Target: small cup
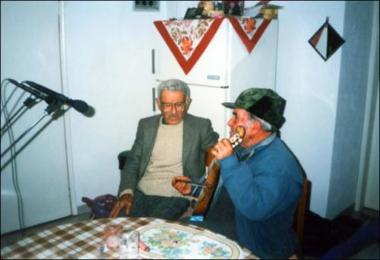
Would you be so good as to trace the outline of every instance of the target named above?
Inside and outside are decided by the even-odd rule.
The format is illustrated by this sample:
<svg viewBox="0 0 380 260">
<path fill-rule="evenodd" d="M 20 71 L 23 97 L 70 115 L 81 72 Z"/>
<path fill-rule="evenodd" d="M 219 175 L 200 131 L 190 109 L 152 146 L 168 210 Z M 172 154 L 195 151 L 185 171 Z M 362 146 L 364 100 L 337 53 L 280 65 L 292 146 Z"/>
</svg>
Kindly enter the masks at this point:
<svg viewBox="0 0 380 260">
<path fill-rule="evenodd" d="M 128 253 L 130 257 L 134 258 L 139 256 L 139 243 L 140 235 L 138 231 L 131 231 L 128 235 Z"/>
<path fill-rule="evenodd" d="M 107 225 L 104 229 L 104 242 L 107 248 L 111 250 L 116 250 L 119 248 L 120 244 L 121 235 L 123 230 L 123 226 L 121 225 Z"/>
</svg>

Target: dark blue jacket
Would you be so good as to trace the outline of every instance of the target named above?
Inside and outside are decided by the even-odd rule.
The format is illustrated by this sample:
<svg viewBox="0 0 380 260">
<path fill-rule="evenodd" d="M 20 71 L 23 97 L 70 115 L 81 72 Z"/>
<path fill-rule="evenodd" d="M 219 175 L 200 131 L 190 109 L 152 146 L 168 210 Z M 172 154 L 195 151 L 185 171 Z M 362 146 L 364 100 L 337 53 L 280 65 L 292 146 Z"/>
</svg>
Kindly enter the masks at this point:
<svg viewBox="0 0 380 260">
<path fill-rule="evenodd" d="M 280 138 L 273 135 L 261 143 L 248 149 L 250 156 L 248 159 L 239 162 L 237 153 L 220 161 L 221 171 L 223 182 L 230 196 L 235 207 L 235 216 L 237 228 L 237 235 L 240 243 L 249 249 L 260 258 L 286 258 L 294 254 L 298 245 L 297 237 L 292 227 L 293 223 L 295 209 L 302 192 L 303 172 L 301 167 L 298 162 Z"/>
</svg>

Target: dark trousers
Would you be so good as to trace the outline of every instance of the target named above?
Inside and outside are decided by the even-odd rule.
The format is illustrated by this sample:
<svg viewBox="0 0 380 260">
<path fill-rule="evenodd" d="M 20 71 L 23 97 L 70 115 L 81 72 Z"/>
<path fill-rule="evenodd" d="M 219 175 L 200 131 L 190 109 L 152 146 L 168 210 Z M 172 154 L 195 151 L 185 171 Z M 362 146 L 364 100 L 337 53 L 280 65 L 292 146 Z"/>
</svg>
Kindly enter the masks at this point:
<svg viewBox="0 0 380 260">
<path fill-rule="evenodd" d="M 166 219 L 171 220 L 178 220 L 181 215 L 187 210 L 190 204 L 189 200 L 184 198 L 176 197 L 172 197 L 156 196 L 146 195 L 140 191 L 135 190 L 132 208 L 129 216 L 134 217 L 149 217 Z M 123 209 L 121 212 L 125 212 Z"/>
</svg>

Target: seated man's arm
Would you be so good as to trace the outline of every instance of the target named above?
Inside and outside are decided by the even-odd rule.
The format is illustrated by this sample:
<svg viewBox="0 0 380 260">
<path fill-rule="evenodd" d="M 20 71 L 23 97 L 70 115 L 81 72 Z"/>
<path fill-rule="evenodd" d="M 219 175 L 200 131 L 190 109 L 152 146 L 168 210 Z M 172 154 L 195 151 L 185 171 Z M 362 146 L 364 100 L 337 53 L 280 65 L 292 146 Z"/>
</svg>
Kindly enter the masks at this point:
<svg viewBox="0 0 380 260">
<path fill-rule="evenodd" d="M 133 198 L 133 192 L 137 184 L 138 178 L 139 173 L 138 173 L 140 165 L 142 153 L 143 141 L 143 132 L 140 120 L 136 136 L 132 149 L 128 155 L 128 157 L 123 169 L 122 169 L 121 173 L 119 189 L 119 198 L 117 202 L 111 212 L 110 217 L 117 217 L 121 209 L 125 208 L 126 215 L 128 215 L 132 206 Z"/>
</svg>

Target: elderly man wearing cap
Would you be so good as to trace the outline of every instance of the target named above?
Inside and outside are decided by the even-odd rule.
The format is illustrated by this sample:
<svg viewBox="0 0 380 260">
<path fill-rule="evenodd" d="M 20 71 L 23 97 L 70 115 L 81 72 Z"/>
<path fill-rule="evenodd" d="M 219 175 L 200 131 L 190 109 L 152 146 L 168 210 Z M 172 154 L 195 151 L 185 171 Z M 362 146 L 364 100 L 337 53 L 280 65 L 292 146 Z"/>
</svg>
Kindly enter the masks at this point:
<svg viewBox="0 0 380 260">
<path fill-rule="evenodd" d="M 223 184 L 227 190 L 235 207 L 235 217 L 239 242 L 251 250 L 261 258 L 285 258 L 294 257 L 298 246 L 297 236 L 292 228 L 294 212 L 301 194 L 303 179 L 303 171 L 297 160 L 289 149 L 279 137 L 277 133 L 285 121 L 283 114 L 286 101 L 271 89 L 250 88 L 241 93 L 234 103 L 222 103 L 225 107 L 233 109 L 232 116 L 228 122 L 232 135 L 237 126 L 243 126 L 245 130 L 245 135 L 241 144 L 234 150 L 227 139 L 222 139 L 213 147 L 212 153 L 220 163 Z"/>
</svg>

